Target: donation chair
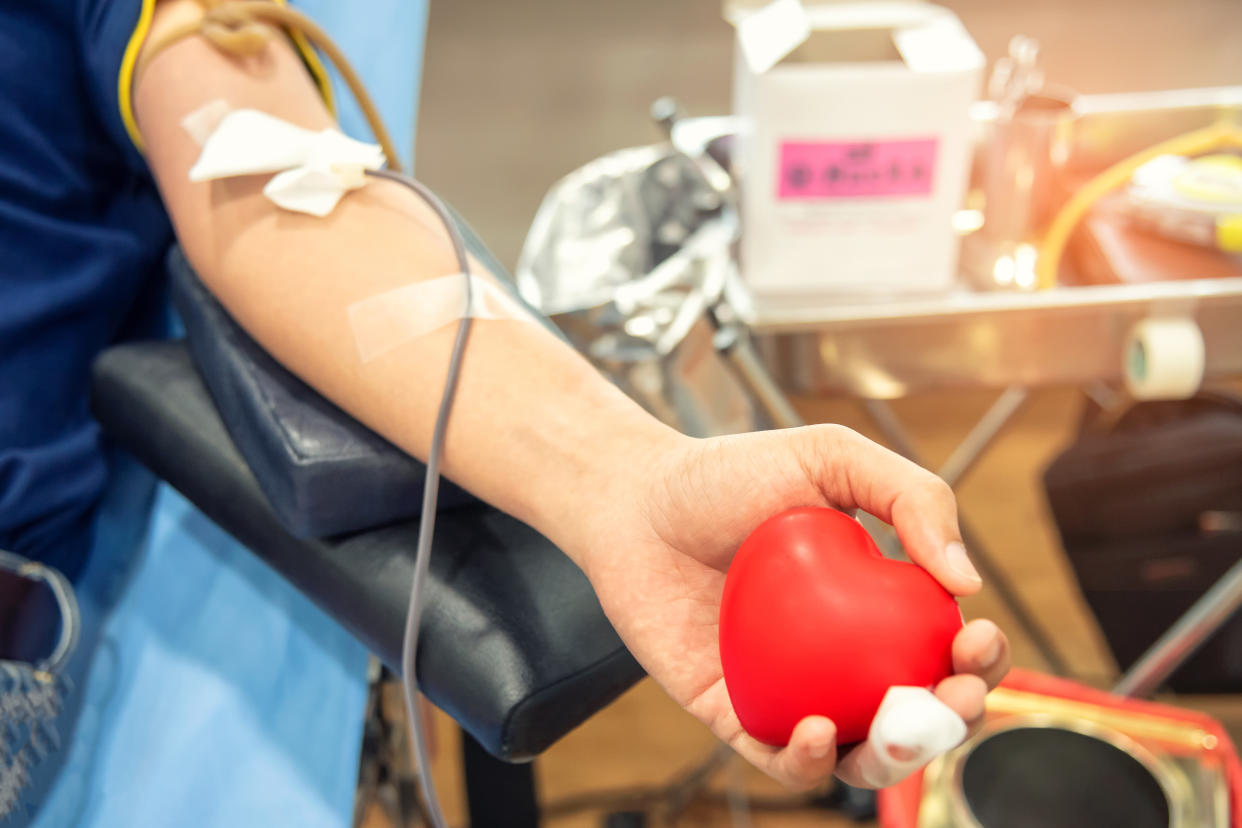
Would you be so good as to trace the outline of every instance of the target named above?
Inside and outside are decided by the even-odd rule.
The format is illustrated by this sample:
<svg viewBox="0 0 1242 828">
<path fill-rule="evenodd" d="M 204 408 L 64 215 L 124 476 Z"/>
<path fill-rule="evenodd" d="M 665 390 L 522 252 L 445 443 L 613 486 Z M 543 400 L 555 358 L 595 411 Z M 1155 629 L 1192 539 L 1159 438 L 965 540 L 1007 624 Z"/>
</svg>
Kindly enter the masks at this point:
<svg viewBox="0 0 1242 828">
<path fill-rule="evenodd" d="M 636 683 L 644 675 L 607 620 L 585 576 L 567 557 L 529 526 L 477 500 L 442 511 L 438 516 L 417 659 L 420 690 L 462 726 L 468 814 L 473 825 L 527 826 L 538 822 L 533 772 L 526 763 Z M 417 519 L 326 539 L 296 537 L 285 529 L 227 431 L 185 340 L 122 344 L 103 352 L 93 367 L 91 405 L 106 434 L 315 602 L 397 673 L 414 564 Z"/>
</svg>

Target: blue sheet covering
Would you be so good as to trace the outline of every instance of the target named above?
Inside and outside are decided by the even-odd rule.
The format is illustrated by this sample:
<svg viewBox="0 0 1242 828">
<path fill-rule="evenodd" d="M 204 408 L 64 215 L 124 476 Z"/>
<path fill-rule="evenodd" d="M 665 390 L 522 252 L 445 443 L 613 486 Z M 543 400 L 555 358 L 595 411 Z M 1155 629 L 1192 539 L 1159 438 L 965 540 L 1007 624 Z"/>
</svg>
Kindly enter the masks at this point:
<svg viewBox="0 0 1242 828">
<path fill-rule="evenodd" d="M 78 586 L 85 631 L 69 673 L 77 688 L 61 732 L 72 733 L 57 761 L 45 763 L 33 824 L 42 828 L 66 826 L 348 826 L 352 812 L 366 690 L 366 651 L 347 632 L 165 485 L 156 483 L 130 460 L 115 457 L 105 502 L 96 519 L 93 551 Z M 297 3 L 333 34 L 364 78 L 410 165 L 426 18 L 426 0 L 371 0 L 364 7 L 322 0 Z M 361 138 L 370 135 L 338 77 L 335 84 L 343 129 Z"/>
</svg>

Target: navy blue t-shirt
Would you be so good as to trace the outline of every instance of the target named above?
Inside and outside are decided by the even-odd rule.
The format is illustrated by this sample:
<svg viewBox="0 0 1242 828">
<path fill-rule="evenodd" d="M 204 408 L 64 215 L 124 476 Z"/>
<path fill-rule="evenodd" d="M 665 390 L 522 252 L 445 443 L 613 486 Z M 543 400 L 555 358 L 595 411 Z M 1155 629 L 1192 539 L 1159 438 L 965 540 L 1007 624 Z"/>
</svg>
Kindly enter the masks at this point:
<svg viewBox="0 0 1242 828">
<path fill-rule="evenodd" d="M 130 97 L 134 65 L 151 20 L 156 0 L 0 0 L 0 547 L 58 567 L 71 577 L 79 570 L 89 542 L 91 515 L 108 475 L 99 429 L 88 412 L 89 370 L 94 357 L 113 342 L 161 335 L 165 316 L 163 258 L 174 237 L 170 223 L 141 152 Z M 302 38 L 293 36 L 308 69 L 331 108 L 331 91 L 324 69 Z"/>
<path fill-rule="evenodd" d="M 141 20 L 149 19 L 151 0 L 0 0 L 0 235 L 0 547 L 52 564 L 72 575 L 79 568 L 88 543 L 90 513 L 105 483 L 106 471 L 99 430 L 88 412 L 89 368 L 94 357 L 109 344 L 158 331 L 163 255 L 173 238 L 170 224 L 152 179 L 123 122 L 119 89 L 126 50 Z"/>
</svg>

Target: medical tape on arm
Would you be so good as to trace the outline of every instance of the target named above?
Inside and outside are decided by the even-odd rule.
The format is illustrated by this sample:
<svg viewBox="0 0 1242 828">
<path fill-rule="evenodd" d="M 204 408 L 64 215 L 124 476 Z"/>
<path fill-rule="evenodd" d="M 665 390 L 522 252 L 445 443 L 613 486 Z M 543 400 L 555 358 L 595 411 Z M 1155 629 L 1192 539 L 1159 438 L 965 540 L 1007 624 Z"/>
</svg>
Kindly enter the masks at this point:
<svg viewBox="0 0 1242 828">
<path fill-rule="evenodd" d="M 350 139 L 335 130 L 311 131 L 255 110 L 231 108 L 227 101 L 216 99 L 188 114 L 180 124 L 202 150 L 188 177 L 193 181 L 275 172 L 263 190 L 265 196 L 283 209 L 323 216 L 330 214 L 346 191 L 364 186 L 367 172 L 379 169 L 385 160 L 380 147 Z M 405 285 L 350 304 L 347 313 L 361 360 L 366 363 L 403 344 L 466 317 L 478 319 L 536 321 L 528 310 L 488 278 L 459 273 Z"/>
<path fill-rule="evenodd" d="M 234 110 L 226 99 L 214 99 L 197 108 L 182 118 L 180 125 L 195 143 L 200 150 L 225 116 Z"/>
<path fill-rule="evenodd" d="M 347 315 L 361 361 L 366 363 L 418 338 L 432 333 L 462 318 L 536 322 L 528 310 L 488 278 L 458 273 L 410 284 L 363 299 L 348 306 Z"/>
</svg>

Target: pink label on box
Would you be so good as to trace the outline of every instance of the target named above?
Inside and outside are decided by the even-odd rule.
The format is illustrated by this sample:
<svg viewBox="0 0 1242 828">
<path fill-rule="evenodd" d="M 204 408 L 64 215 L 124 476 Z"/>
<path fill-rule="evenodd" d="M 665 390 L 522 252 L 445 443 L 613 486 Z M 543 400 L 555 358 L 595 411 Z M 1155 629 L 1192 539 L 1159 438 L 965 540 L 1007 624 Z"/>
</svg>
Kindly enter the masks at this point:
<svg viewBox="0 0 1242 828">
<path fill-rule="evenodd" d="M 840 142 L 781 142 L 779 149 L 779 179 L 777 194 L 780 200 L 817 200 L 877 196 L 925 196 L 932 192 L 938 139 L 920 139 Z"/>
</svg>

